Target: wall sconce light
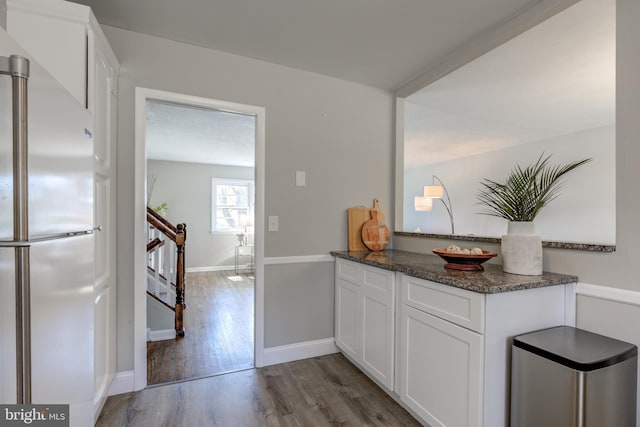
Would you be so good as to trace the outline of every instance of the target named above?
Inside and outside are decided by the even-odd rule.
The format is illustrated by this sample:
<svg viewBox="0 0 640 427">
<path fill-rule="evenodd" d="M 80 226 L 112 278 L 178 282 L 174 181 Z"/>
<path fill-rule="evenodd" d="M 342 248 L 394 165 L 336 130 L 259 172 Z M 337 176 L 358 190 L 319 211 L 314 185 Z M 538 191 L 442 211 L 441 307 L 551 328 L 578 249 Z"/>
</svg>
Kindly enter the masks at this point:
<svg viewBox="0 0 640 427">
<path fill-rule="evenodd" d="M 454 227 L 454 222 L 451 201 L 447 190 L 443 182 L 435 175 L 433 175 L 433 181 L 432 185 L 424 186 L 424 192 L 423 196 L 416 196 L 414 199 L 414 206 L 416 211 L 432 211 L 432 199 L 439 199 L 445 207 L 449 215 L 451 226 L 451 234 L 455 234 Z M 436 179 L 440 183 L 436 185 Z M 446 202 L 444 198 L 446 195 Z M 428 204 L 428 208 L 423 208 L 427 206 Z"/>
</svg>

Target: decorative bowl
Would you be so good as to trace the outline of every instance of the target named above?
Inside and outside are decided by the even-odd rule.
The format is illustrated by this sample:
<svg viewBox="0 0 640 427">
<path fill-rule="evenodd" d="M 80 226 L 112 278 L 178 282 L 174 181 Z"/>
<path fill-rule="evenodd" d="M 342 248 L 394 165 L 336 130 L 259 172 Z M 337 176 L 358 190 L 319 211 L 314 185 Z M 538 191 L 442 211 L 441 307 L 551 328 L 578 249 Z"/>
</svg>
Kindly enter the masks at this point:
<svg viewBox="0 0 640 427">
<path fill-rule="evenodd" d="M 484 267 L 481 264 L 491 258 L 497 256 L 497 253 L 486 251 L 483 250 L 483 254 L 464 254 L 447 252 L 444 248 L 437 248 L 432 250 L 433 252 L 448 262 L 444 267 L 448 269 L 467 271 L 484 271 Z"/>
</svg>

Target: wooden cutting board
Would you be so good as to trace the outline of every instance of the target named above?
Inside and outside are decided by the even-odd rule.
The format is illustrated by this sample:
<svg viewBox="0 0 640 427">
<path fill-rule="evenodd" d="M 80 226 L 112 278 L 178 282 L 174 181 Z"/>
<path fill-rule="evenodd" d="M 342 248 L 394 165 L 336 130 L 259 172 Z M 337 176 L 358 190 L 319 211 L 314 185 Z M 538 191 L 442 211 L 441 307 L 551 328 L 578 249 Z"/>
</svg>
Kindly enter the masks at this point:
<svg viewBox="0 0 640 427">
<path fill-rule="evenodd" d="M 364 244 L 362 240 L 362 226 L 371 219 L 370 211 L 371 209 L 367 207 L 356 207 L 348 209 L 348 247 L 349 251 L 367 250 L 368 249 Z"/>
<path fill-rule="evenodd" d="M 389 231 L 384 221 L 384 216 L 380 216 L 380 211 L 376 208 L 370 210 L 371 219 L 364 224 L 362 228 L 362 241 L 366 247 L 373 251 L 379 251 L 385 248 L 389 241 Z M 376 206 L 375 202 L 373 206 Z"/>
<path fill-rule="evenodd" d="M 380 209 L 380 203 L 378 198 L 374 198 L 373 203 L 373 208 L 371 209 L 374 209 L 378 211 L 378 222 L 383 224 L 387 223 L 385 221 L 385 218 L 382 211 Z"/>
</svg>

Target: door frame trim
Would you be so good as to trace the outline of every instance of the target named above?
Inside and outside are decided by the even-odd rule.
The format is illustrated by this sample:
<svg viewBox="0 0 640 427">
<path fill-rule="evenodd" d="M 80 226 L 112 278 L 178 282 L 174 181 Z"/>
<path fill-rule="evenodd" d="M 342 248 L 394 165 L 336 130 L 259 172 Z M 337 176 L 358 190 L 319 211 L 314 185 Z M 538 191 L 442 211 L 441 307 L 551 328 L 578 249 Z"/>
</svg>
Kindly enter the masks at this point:
<svg viewBox="0 0 640 427">
<path fill-rule="evenodd" d="M 144 238 L 145 234 L 146 208 L 144 204 L 146 197 L 146 100 L 153 100 L 247 114 L 256 117 L 255 153 L 255 243 L 255 290 L 254 313 L 254 365 L 261 368 L 264 364 L 264 233 L 265 203 L 265 108 L 146 88 L 135 87 L 135 135 L 134 158 L 134 327 L 134 376 L 135 390 L 141 390 L 147 386 L 146 311 L 146 280 L 145 261 L 146 255 Z"/>
</svg>

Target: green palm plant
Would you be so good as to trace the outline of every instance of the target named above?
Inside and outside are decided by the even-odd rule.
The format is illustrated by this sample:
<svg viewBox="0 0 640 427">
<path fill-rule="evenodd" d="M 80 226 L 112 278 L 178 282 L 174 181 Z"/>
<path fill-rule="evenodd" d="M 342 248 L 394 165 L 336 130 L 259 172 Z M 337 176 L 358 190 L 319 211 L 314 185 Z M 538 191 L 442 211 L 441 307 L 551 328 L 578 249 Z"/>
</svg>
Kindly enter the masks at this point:
<svg viewBox="0 0 640 427">
<path fill-rule="evenodd" d="M 558 196 L 564 182 L 561 178 L 569 172 L 591 161 L 589 158 L 563 165 L 554 166 L 549 164 L 550 155 L 545 157 L 543 152 L 535 163 L 524 168 L 517 164 L 507 176 L 504 184 L 484 178 L 481 182 L 481 188 L 477 197 L 480 205 L 484 205 L 485 209 L 481 214 L 489 215 L 504 218 L 510 221 L 533 221 L 542 209 Z"/>
</svg>

